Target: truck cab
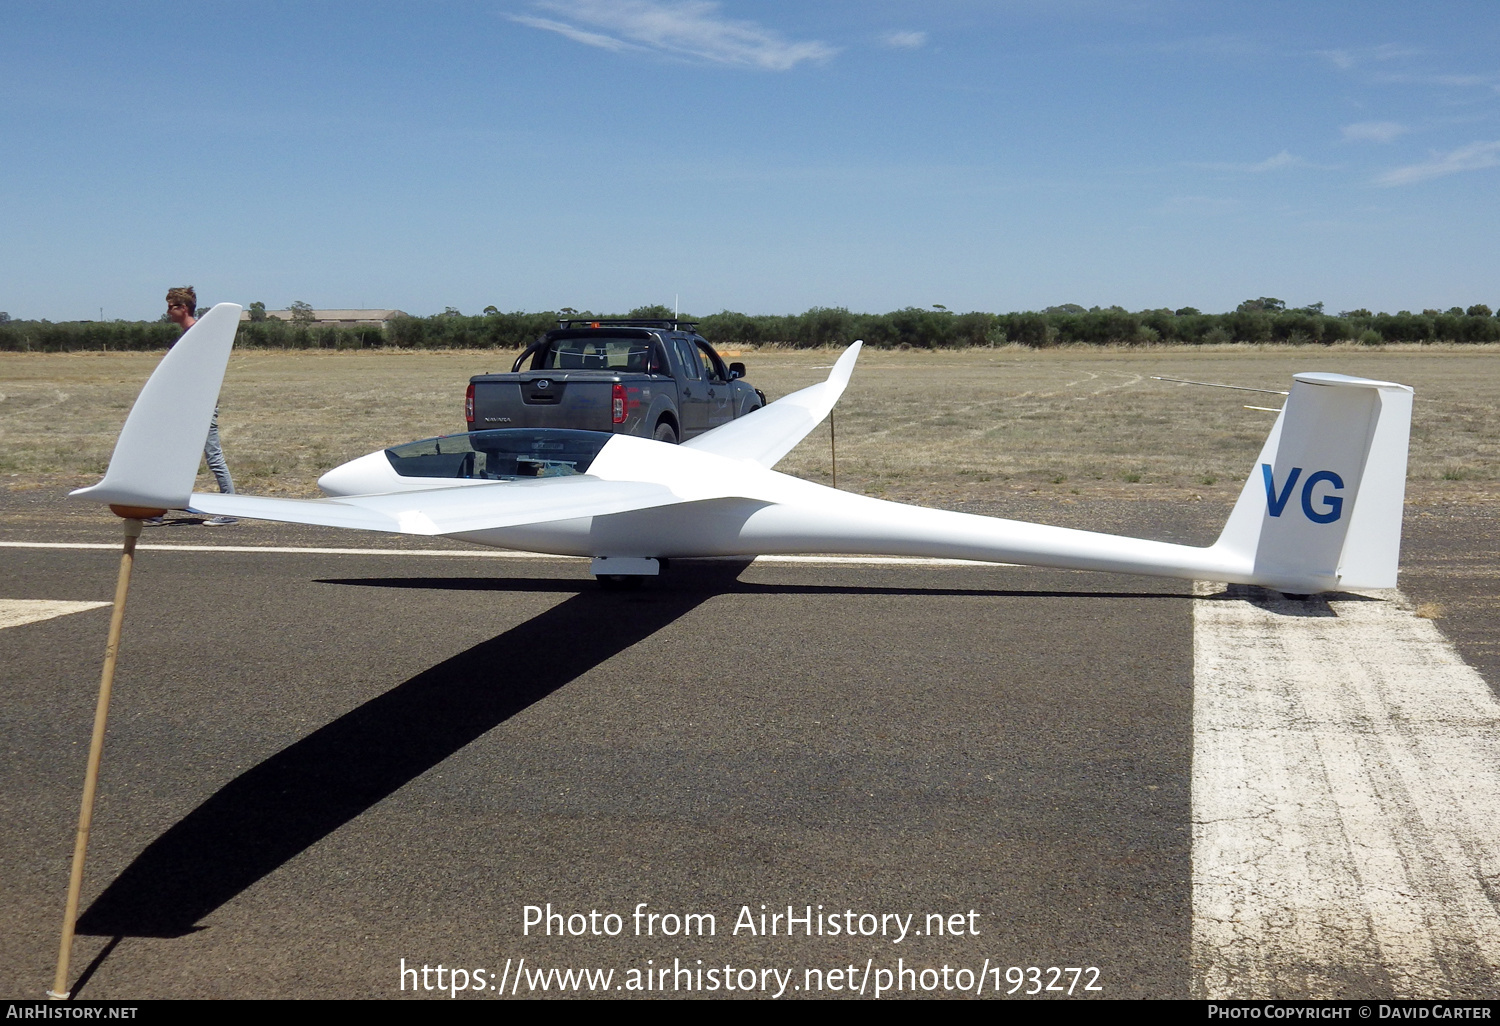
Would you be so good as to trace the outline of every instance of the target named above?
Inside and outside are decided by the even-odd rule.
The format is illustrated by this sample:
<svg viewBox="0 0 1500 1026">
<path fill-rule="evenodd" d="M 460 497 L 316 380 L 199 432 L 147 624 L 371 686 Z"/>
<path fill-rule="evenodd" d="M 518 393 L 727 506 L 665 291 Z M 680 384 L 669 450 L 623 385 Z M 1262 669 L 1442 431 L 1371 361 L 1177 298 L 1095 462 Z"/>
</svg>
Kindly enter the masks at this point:
<svg viewBox="0 0 1500 1026">
<path fill-rule="evenodd" d="M 470 431 L 498 428 L 565 428 L 633 434 L 671 442 L 681 442 L 764 406 L 765 395 L 744 381 L 745 365 L 725 362 L 690 322 L 675 320 L 593 319 L 564 321 L 522 352 L 508 373 L 483 374 L 470 378 L 465 417 Z"/>
</svg>

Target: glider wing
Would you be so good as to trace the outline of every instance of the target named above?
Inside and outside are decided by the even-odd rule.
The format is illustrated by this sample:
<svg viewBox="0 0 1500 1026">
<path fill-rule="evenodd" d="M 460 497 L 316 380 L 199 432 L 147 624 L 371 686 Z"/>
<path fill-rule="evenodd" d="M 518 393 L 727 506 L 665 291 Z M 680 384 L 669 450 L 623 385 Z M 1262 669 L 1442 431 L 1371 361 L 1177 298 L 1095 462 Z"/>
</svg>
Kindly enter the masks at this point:
<svg viewBox="0 0 1500 1026">
<path fill-rule="evenodd" d="M 826 380 L 788 395 L 751 414 L 711 430 L 683 444 L 688 447 L 733 459 L 749 461 L 770 469 L 826 418 L 844 390 L 851 376 L 862 342 L 856 341 L 839 357 Z"/>
<path fill-rule="evenodd" d="M 313 525 L 420 535 L 444 535 L 603 515 L 662 506 L 682 501 L 672 490 L 661 484 L 636 481 L 610 481 L 584 475 L 531 481 L 507 481 L 383 494 L 311 500 L 205 493 L 193 493 L 190 508 L 201 513 Z"/>
</svg>

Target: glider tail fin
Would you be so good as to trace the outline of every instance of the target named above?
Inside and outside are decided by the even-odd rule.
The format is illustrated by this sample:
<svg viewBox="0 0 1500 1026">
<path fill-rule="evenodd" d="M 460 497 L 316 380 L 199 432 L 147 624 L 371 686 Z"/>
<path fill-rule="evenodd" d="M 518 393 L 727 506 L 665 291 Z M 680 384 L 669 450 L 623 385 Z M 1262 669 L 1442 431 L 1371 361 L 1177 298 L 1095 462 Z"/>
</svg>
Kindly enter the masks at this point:
<svg viewBox="0 0 1500 1026">
<path fill-rule="evenodd" d="M 185 508 L 188 504 L 238 325 L 241 306 L 225 303 L 216 305 L 193 325 L 163 358 L 143 388 L 122 429 L 105 476 L 99 484 L 72 492 L 73 496 L 141 510 Z"/>
<path fill-rule="evenodd" d="M 1409 386 L 1330 373 L 1295 374 L 1294 385 L 1215 547 L 1252 565 L 1256 580 L 1284 591 L 1320 591 L 1335 588 L 1391 588 L 1396 584 L 1413 391 Z"/>
</svg>

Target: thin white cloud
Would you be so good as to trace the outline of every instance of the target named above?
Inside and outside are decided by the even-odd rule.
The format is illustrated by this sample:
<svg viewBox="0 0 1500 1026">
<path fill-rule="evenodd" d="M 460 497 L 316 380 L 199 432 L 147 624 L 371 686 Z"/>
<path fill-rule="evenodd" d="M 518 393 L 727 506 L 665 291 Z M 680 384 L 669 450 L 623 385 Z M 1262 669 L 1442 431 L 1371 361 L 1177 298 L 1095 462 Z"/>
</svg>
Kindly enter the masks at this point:
<svg viewBox="0 0 1500 1026">
<path fill-rule="evenodd" d="M 1316 55 L 1324 58 L 1341 70 L 1349 70 L 1359 65 L 1375 62 L 1380 62 L 1418 55 L 1420 50 L 1393 44 L 1383 44 L 1379 46 L 1349 49 L 1336 49 L 1313 51 Z"/>
<path fill-rule="evenodd" d="M 1290 167 L 1302 166 L 1306 164 L 1304 160 L 1291 154 L 1284 150 L 1279 153 L 1257 164 L 1251 165 L 1245 169 L 1253 173 L 1262 173 Z"/>
<path fill-rule="evenodd" d="M 1398 122 L 1384 121 L 1353 123 L 1342 128 L 1342 142 L 1366 142 L 1389 143 L 1410 130 Z"/>
<path fill-rule="evenodd" d="M 512 15 L 511 20 L 536 28 L 556 32 L 579 43 L 616 51 L 641 50 L 720 63 L 779 71 L 790 69 L 801 63 L 828 60 L 839 50 L 820 41 L 792 41 L 753 22 L 726 18 L 720 11 L 721 5 L 713 0 L 539 0 L 533 6 L 556 16 L 552 18 Z"/>
<path fill-rule="evenodd" d="M 1466 74 L 1435 75 L 1434 80 L 1437 84 L 1464 87 L 1476 86 L 1485 87 L 1494 87 L 1496 83 L 1495 75 Z"/>
<path fill-rule="evenodd" d="M 1196 195 L 1177 195 L 1168 197 L 1152 211 L 1155 213 L 1176 216 L 1187 216 L 1191 217 L 1212 216 L 1231 213 L 1240 209 L 1242 205 L 1241 201 L 1231 198 Z"/>
<path fill-rule="evenodd" d="M 1500 166 L 1500 141 L 1471 144 L 1445 153 L 1435 153 L 1428 161 L 1394 169 L 1377 177 L 1376 183 L 1385 186 L 1395 186 L 1411 184 L 1466 171 L 1477 170 Z"/>
<path fill-rule="evenodd" d="M 1342 70 L 1347 70 L 1353 68 L 1355 64 L 1355 58 L 1346 50 L 1328 50 L 1326 51 L 1317 51 L 1318 55 L 1330 61 L 1336 67 Z"/>
<path fill-rule="evenodd" d="M 642 48 L 603 34 L 585 31 L 565 23 L 547 19 L 521 15 L 510 15 L 511 20 L 532 27 L 558 33 L 577 42 L 613 51 L 638 50 Z"/>
<path fill-rule="evenodd" d="M 1329 168 L 1311 163 L 1303 158 L 1294 155 L 1284 150 L 1258 163 L 1242 163 L 1222 162 L 1202 163 L 1191 165 L 1210 170 L 1255 174 L 1259 174 L 1291 168 L 1307 168 L 1325 170 Z"/>
<path fill-rule="evenodd" d="M 881 38 L 886 46 L 898 49 L 919 49 L 926 45 L 928 36 L 926 32 L 920 31 L 890 31 Z"/>
<path fill-rule="evenodd" d="M 1381 83 L 1431 85 L 1456 88 L 1486 88 L 1500 93 L 1500 77 L 1493 73 L 1481 74 L 1432 74 L 1394 73 L 1375 76 L 1372 80 Z"/>
</svg>

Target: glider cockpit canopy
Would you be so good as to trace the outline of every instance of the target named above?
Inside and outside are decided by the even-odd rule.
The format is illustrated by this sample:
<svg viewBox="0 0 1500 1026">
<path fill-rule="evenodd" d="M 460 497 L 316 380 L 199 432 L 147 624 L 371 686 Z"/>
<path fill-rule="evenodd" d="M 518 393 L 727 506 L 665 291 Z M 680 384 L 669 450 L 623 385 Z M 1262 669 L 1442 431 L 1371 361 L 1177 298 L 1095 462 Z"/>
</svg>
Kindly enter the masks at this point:
<svg viewBox="0 0 1500 1026">
<path fill-rule="evenodd" d="M 385 449 L 385 454 L 395 472 L 402 477 L 505 481 L 521 478 L 558 477 L 584 474 L 605 444 L 613 437 L 612 433 L 570 429 L 542 428 L 505 428 L 435 437 Z"/>
</svg>

